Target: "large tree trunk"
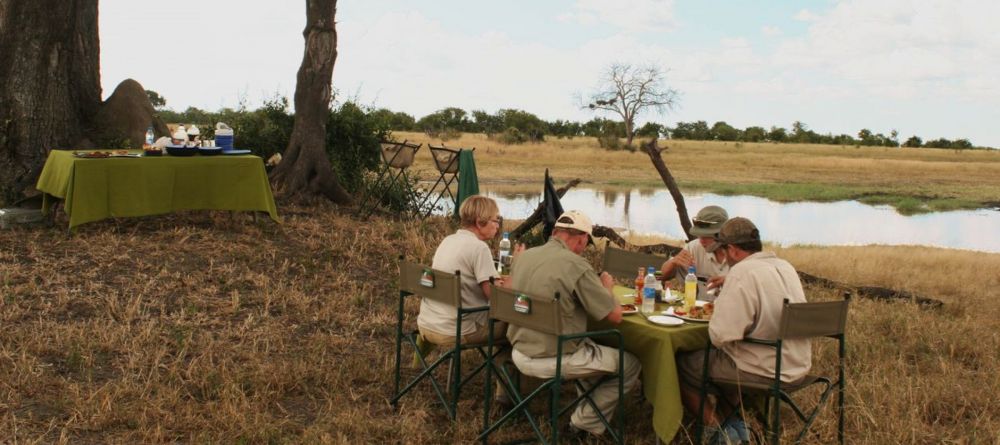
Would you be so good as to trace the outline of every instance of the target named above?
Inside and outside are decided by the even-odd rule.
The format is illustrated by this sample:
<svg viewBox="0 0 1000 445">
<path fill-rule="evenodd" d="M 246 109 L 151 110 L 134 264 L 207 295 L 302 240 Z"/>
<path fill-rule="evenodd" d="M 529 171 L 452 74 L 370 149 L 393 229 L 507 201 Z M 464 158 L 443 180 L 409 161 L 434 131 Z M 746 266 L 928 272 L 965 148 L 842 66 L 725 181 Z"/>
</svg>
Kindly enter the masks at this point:
<svg viewBox="0 0 1000 445">
<path fill-rule="evenodd" d="M 353 200 L 340 183 L 333 169 L 326 151 L 326 125 L 329 115 L 329 106 L 331 99 L 331 79 L 337 53 L 337 38 L 335 26 L 336 0 L 307 0 L 307 22 L 304 30 L 305 48 L 302 62 L 298 71 L 296 89 L 294 98 L 295 120 L 289 144 L 283 155 L 283 159 L 270 175 L 279 194 L 289 197 L 305 194 L 320 194 L 339 204 L 351 204 Z"/>
<path fill-rule="evenodd" d="M 681 225 L 688 237 L 689 241 L 696 238 L 690 235 L 691 222 L 686 207 L 684 199 L 672 175 L 662 159 L 661 152 L 667 148 L 662 149 L 658 148 L 656 139 L 652 139 L 647 143 L 643 144 L 643 148 L 650 158 L 654 166 L 660 175 L 665 185 L 668 189 L 675 203 L 676 208 Z"/>
<path fill-rule="evenodd" d="M 102 101 L 99 74 L 98 0 L 0 0 L 0 201 L 9 201 L 32 189 L 49 151 L 55 148 L 68 148 L 80 141 Z"/>
</svg>

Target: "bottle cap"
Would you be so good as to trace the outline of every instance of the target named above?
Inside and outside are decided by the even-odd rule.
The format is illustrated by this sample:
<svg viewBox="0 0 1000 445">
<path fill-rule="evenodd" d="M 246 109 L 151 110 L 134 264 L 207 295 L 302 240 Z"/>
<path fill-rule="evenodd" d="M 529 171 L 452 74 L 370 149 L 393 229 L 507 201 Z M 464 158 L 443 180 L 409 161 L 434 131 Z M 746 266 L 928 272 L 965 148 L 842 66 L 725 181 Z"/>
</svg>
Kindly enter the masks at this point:
<svg viewBox="0 0 1000 445">
<path fill-rule="evenodd" d="M 696 269 L 694 265 L 690 266 L 689 265 L 688 271 L 690 274 L 694 274 Z"/>
<path fill-rule="evenodd" d="M 652 274 L 654 272 L 655 268 L 652 266 L 648 266 L 647 271 L 647 273 Z"/>
<path fill-rule="evenodd" d="M 509 234 L 509 232 L 503 232 L 503 238 L 508 238 Z"/>
</svg>

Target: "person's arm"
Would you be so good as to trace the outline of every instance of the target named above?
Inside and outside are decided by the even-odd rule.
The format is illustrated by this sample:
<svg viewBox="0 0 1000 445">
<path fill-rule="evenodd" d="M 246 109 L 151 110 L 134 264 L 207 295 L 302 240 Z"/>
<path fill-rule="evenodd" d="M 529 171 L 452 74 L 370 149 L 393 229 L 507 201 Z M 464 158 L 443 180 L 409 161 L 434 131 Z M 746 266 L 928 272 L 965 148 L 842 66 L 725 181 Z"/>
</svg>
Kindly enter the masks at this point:
<svg viewBox="0 0 1000 445">
<path fill-rule="evenodd" d="M 612 276 L 607 272 L 602 272 L 600 276 L 602 286 L 605 288 L 610 299 L 614 302 L 614 306 L 612 310 L 605 318 L 608 321 L 617 326 L 622 320 L 623 314 L 621 306 L 615 297 L 613 292 L 614 280 Z"/>
<path fill-rule="evenodd" d="M 484 295 L 488 302 L 491 298 L 491 284 L 489 281 L 485 281 L 479 283 L 482 289 Z M 496 280 L 497 286 L 502 286 L 502 280 Z"/>
<path fill-rule="evenodd" d="M 672 257 L 662 264 L 661 270 L 662 276 L 666 279 L 674 275 L 676 268 L 681 268 L 681 270 L 687 270 L 688 267 L 694 263 L 694 259 L 691 253 L 686 249 L 682 249 L 678 254 Z"/>
</svg>

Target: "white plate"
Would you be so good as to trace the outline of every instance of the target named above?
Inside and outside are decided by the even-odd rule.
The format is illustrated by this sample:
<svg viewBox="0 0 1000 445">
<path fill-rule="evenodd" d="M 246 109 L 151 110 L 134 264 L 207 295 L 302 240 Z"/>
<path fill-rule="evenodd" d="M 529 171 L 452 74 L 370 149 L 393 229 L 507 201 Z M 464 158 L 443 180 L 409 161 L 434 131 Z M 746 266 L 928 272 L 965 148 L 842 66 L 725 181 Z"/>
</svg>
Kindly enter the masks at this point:
<svg viewBox="0 0 1000 445">
<path fill-rule="evenodd" d="M 657 315 L 647 317 L 647 320 L 652 323 L 663 326 L 676 326 L 681 325 L 685 322 L 678 318 L 669 316 Z"/>
<path fill-rule="evenodd" d="M 627 315 L 634 314 L 638 312 L 638 308 L 628 309 L 623 305 L 622 306 L 622 311 L 623 315 Z"/>
</svg>

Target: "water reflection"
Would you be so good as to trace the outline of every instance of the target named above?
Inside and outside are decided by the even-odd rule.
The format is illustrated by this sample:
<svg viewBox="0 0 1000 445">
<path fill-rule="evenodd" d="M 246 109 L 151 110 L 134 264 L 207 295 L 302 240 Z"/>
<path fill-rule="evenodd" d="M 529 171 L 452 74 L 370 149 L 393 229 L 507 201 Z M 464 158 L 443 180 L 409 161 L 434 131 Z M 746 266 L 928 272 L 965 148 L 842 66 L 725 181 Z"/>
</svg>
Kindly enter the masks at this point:
<svg viewBox="0 0 1000 445">
<path fill-rule="evenodd" d="M 806 202 L 780 203 L 752 196 L 726 196 L 706 193 L 685 195 L 685 201 L 690 215 L 707 205 L 720 205 L 732 216 L 744 216 L 755 222 L 760 229 L 765 240 L 787 246 L 797 244 L 834 245 L 926 245 L 1000 253 L 1000 212 L 992 210 L 955 211 L 906 216 L 899 214 L 891 206 L 871 206 L 854 201 L 823 203 Z M 564 209 L 578 209 L 584 211 L 598 224 L 648 234 L 659 234 L 678 239 L 684 238 L 672 199 L 667 190 L 609 190 L 573 188 L 561 200 Z M 505 217 L 521 220 L 531 214 L 541 199 L 541 193 L 503 192 L 501 187 L 495 190 L 481 186 L 481 192 L 496 199 Z"/>
</svg>

